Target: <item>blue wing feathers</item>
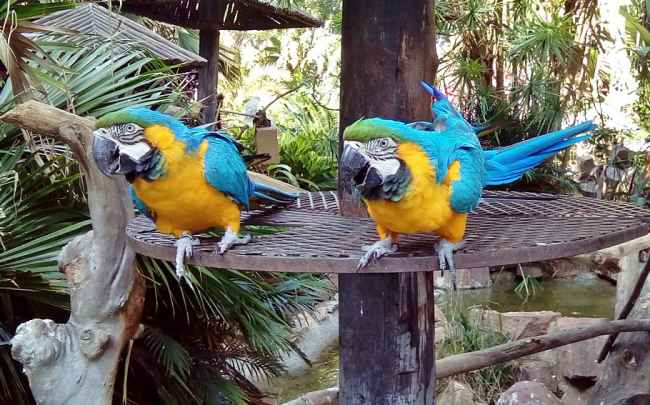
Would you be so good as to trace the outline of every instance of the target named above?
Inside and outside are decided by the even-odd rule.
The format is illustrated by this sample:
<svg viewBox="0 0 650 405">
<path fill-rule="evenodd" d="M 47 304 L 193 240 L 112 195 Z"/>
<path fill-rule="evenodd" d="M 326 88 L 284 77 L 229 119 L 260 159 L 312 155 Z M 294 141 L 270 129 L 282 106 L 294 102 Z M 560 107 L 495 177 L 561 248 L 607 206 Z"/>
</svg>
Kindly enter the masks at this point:
<svg viewBox="0 0 650 405">
<path fill-rule="evenodd" d="M 231 197 L 241 205 L 248 209 L 253 191 L 253 184 L 248 178 L 246 166 L 240 154 L 231 139 L 223 134 L 206 132 L 205 138 L 208 142 L 208 147 L 204 159 L 204 175 L 206 180 L 214 187 L 220 191 Z"/>
<path fill-rule="evenodd" d="M 590 135 L 580 135 L 597 127 L 590 120 L 581 124 L 543 135 L 500 149 L 487 150 L 483 152 L 486 163 L 486 185 L 498 185 L 510 183 L 520 179 L 526 171 L 533 169 L 558 152 L 569 147 L 574 144 L 590 138 Z"/>
</svg>

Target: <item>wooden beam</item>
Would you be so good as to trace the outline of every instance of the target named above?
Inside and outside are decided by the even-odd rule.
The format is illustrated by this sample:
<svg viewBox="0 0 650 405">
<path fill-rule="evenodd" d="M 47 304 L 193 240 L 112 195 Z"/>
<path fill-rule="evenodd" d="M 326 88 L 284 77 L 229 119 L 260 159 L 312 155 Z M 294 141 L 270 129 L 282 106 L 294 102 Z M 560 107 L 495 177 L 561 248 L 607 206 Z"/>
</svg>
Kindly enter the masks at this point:
<svg viewBox="0 0 650 405">
<path fill-rule="evenodd" d="M 199 79 L 198 98 L 203 104 L 201 115 L 203 124 L 215 121 L 217 108 L 218 77 L 219 55 L 219 42 L 220 32 L 217 30 L 201 30 L 199 37 L 199 54 L 208 61 L 199 70 Z"/>
<path fill-rule="evenodd" d="M 339 276 L 340 314 L 340 404 L 347 405 L 371 404 L 375 405 L 406 404 L 431 405 L 435 400 L 435 386 L 433 276 L 432 272 L 393 274 L 343 274 Z M 410 0 L 398 1 L 376 0 L 360 1 L 344 0 L 342 33 L 341 130 L 359 118 L 376 116 L 404 120 L 428 119 L 431 115 L 429 98 L 420 87 L 419 80 L 432 80 L 434 39 L 432 12 L 433 0 Z M 348 185 L 338 184 L 344 202 L 350 200 Z M 362 211 L 344 208 L 344 213 L 353 215 Z"/>
</svg>

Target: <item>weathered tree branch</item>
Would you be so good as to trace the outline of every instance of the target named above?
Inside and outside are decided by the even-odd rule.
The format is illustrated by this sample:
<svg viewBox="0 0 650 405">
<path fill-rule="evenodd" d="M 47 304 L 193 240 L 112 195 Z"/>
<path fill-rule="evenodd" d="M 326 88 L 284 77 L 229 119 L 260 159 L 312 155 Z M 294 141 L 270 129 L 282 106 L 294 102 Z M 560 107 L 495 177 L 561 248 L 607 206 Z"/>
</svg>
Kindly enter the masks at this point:
<svg viewBox="0 0 650 405">
<path fill-rule="evenodd" d="M 588 326 L 580 327 L 567 331 L 538 336 L 519 340 L 479 351 L 455 355 L 444 358 L 436 362 L 436 378 L 443 378 L 479 369 L 499 363 L 516 359 L 528 355 L 604 335 L 623 332 L 644 331 L 650 331 L 650 320 L 619 320 L 615 321 L 605 321 Z"/>
<path fill-rule="evenodd" d="M 80 117 L 35 101 L 29 101 L 4 114 L 0 120 L 55 139 L 68 145 L 79 162 L 86 177 L 88 188 L 88 202 L 94 231 L 76 238 L 65 247 L 59 256 L 59 266 L 65 273 L 69 283 L 71 298 L 71 313 L 69 321 L 61 326 L 50 320 L 34 319 L 19 326 L 12 342 L 12 354 L 17 361 L 21 362 L 29 379 L 33 394 L 38 403 L 52 405 L 111 404 L 116 370 L 122 350 L 138 329 L 144 301 L 144 287 L 133 266 L 135 254 L 127 245 L 125 228 L 132 215 L 132 205 L 129 199 L 125 180 L 105 177 L 98 170 L 91 155 L 94 120 Z"/>
</svg>

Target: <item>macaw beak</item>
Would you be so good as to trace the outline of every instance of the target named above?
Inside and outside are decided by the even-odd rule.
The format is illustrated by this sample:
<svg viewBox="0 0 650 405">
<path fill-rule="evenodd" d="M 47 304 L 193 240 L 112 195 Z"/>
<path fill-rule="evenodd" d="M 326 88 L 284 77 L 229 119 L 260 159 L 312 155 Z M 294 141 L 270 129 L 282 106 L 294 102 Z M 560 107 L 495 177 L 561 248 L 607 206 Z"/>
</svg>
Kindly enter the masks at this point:
<svg viewBox="0 0 650 405">
<path fill-rule="evenodd" d="M 352 141 L 344 141 L 344 147 L 340 162 L 342 176 L 345 181 L 350 181 L 356 185 L 363 183 L 370 164 L 369 158 L 361 152 L 361 143 Z"/>
<path fill-rule="evenodd" d="M 117 173 L 120 166 L 120 157 L 118 145 L 114 142 L 104 137 L 105 130 L 101 128 L 93 132 L 93 156 L 97 166 L 101 173 L 109 177 Z"/>
<path fill-rule="evenodd" d="M 370 160 L 361 150 L 361 142 L 346 141 L 341 159 L 342 174 L 344 181 L 351 182 L 356 189 L 365 197 L 370 197 L 374 195 L 379 187 L 383 184 L 383 179 L 376 167 L 371 166 Z"/>
<path fill-rule="evenodd" d="M 434 86 L 430 84 L 425 81 L 421 81 L 420 83 L 423 88 L 432 96 L 433 101 L 439 101 L 447 99 L 446 95 L 441 92 Z"/>
</svg>

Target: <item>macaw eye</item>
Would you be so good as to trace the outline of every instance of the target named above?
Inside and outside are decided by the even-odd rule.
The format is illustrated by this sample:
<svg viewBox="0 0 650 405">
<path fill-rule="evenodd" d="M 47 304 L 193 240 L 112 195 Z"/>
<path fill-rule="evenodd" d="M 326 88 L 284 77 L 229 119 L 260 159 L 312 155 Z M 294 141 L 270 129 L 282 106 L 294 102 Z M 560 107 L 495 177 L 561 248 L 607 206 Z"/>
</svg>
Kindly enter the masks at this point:
<svg viewBox="0 0 650 405">
<path fill-rule="evenodd" d="M 136 128 L 135 125 L 131 124 L 127 124 L 125 128 L 126 132 L 136 132 Z"/>
<path fill-rule="evenodd" d="M 389 141 L 386 139 L 381 139 L 379 143 L 379 146 L 382 148 L 388 148 L 389 144 Z"/>
</svg>

